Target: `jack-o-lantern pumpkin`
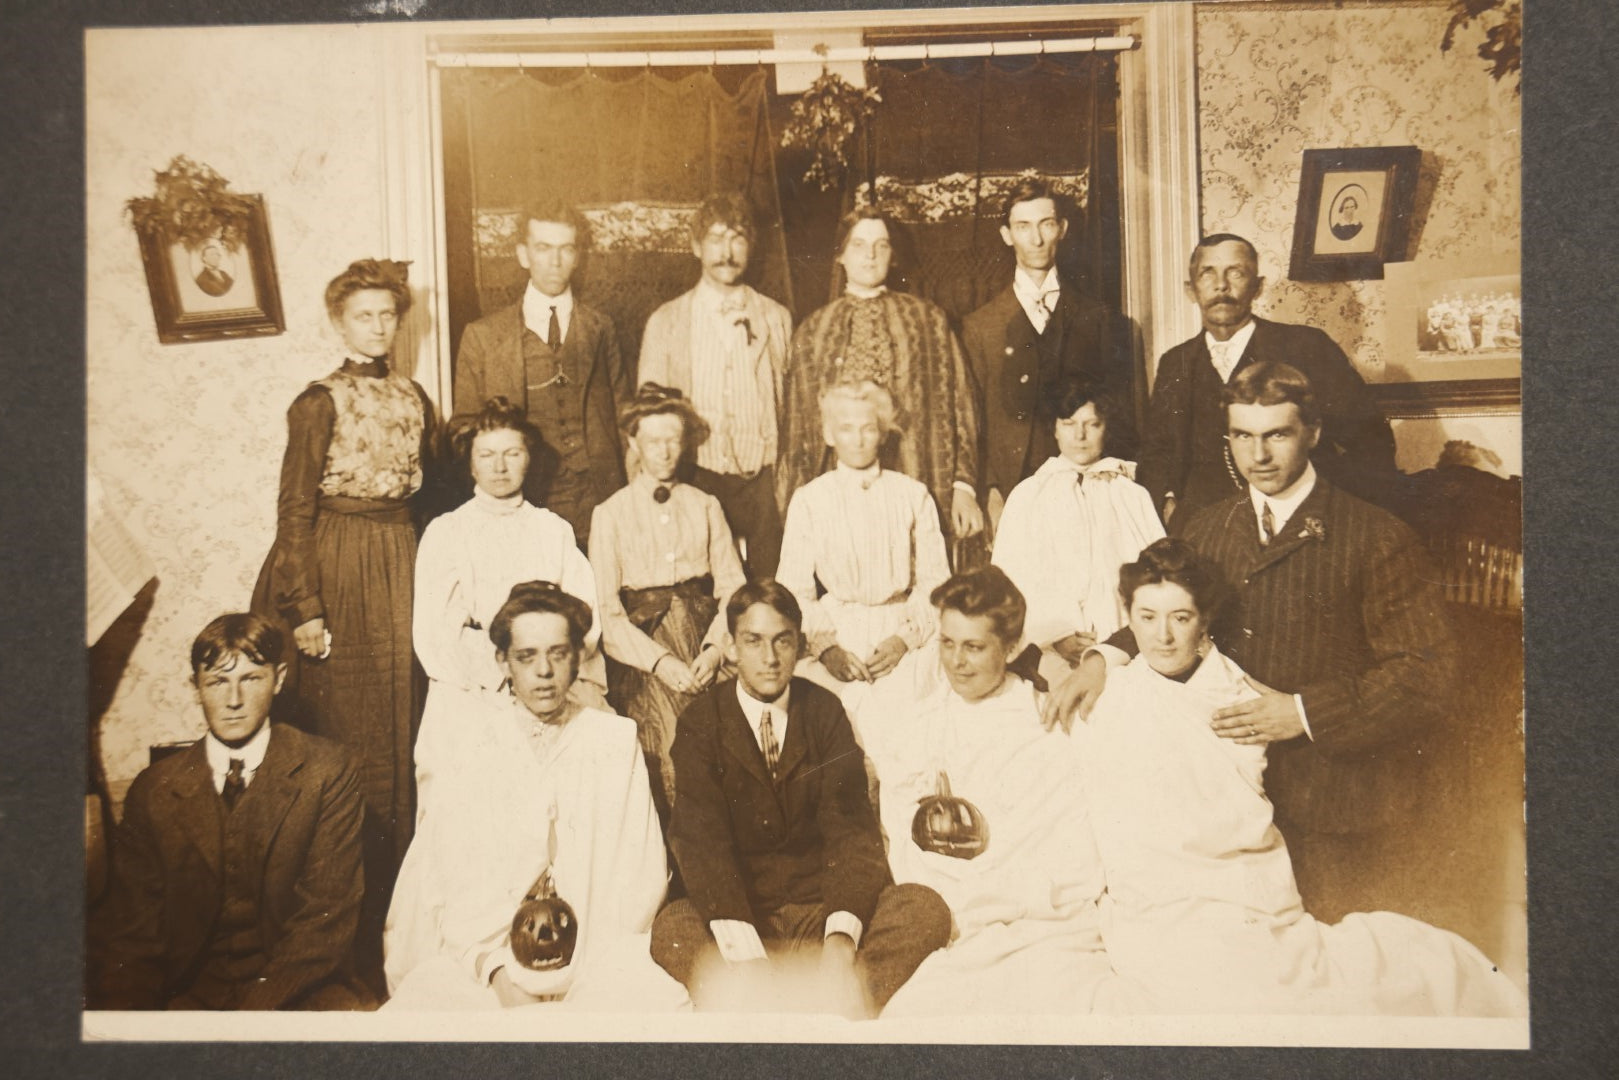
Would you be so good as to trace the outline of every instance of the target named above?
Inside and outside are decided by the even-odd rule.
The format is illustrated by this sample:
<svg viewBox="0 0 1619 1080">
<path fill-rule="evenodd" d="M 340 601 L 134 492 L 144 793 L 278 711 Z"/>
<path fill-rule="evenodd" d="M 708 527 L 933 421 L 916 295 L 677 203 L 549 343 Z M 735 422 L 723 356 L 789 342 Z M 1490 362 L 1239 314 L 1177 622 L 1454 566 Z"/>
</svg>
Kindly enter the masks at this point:
<svg viewBox="0 0 1619 1080">
<path fill-rule="evenodd" d="M 557 895 L 548 869 L 542 873 L 519 906 L 511 925 L 510 944 L 513 955 L 521 966 L 534 971 L 550 971 L 565 967 L 571 961 L 577 940 L 578 920 L 573 908 Z"/>
<path fill-rule="evenodd" d="M 952 795 L 947 774 L 941 770 L 938 774 L 936 794 L 921 799 L 912 823 L 912 839 L 921 850 L 963 859 L 972 859 L 986 850 L 989 842 L 989 829 L 983 813 L 968 800 Z"/>
</svg>

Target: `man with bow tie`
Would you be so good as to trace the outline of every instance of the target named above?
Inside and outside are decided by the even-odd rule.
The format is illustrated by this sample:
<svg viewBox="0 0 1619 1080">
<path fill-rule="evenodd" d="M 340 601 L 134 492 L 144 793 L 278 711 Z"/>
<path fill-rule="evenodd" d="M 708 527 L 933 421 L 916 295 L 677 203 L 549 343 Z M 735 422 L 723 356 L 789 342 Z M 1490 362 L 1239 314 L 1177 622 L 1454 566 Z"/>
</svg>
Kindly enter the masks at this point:
<svg viewBox="0 0 1619 1080">
<path fill-rule="evenodd" d="M 1011 489 L 1058 453 L 1048 418 L 1041 414 L 1041 403 L 1060 392 L 1060 383 L 1082 375 L 1124 404 L 1132 401 L 1128 349 L 1122 349 L 1119 322 L 1105 305 L 1079 294 L 1072 283 L 1061 280 L 1057 267 L 1058 252 L 1069 227 L 1050 183 L 1033 176 L 1021 181 L 1007 197 L 1000 236 L 1016 257 L 1013 282 L 989 303 L 968 315 L 963 322 L 963 342 L 983 403 L 981 459 L 991 526 L 996 525 Z M 1126 418 L 1122 415 L 1113 433 L 1114 452 L 1130 456 Z"/>
<path fill-rule="evenodd" d="M 1342 349 L 1320 329 L 1256 318 L 1251 306 L 1264 287 L 1255 247 L 1243 237 L 1221 232 L 1201 239 L 1191 255 L 1186 293 L 1201 309 L 1203 333 L 1167 351 L 1159 361 L 1144 430 L 1137 478 L 1152 496 L 1171 533 L 1180 535 L 1198 510 L 1241 492 L 1245 485 L 1229 461 L 1225 444 L 1226 417 L 1219 393 L 1241 371 L 1263 360 L 1292 365 L 1310 381 L 1322 418 L 1321 436 L 1311 456 L 1323 474 L 1348 492 L 1383 507 L 1393 507 L 1402 486 L 1394 461 L 1394 438 L 1388 421 Z"/>
<path fill-rule="evenodd" d="M 1182 523 L 1185 540 L 1218 565 L 1234 594 L 1210 630 L 1217 647 L 1250 674 L 1260 697 L 1216 711 L 1209 726 L 1219 738 L 1268 748 L 1265 786 L 1290 852 L 1306 910 L 1329 923 L 1352 911 L 1392 910 L 1420 917 L 1426 913 L 1422 867 L 1412 865 L 1418 827 L 1429 823 L 1416 810 L 1425 786 L 1425 746 L 1447 714 L 1455 673 L 1455 649 L 1436 574 L 1414 532 L 1396 517 L 1338 488 L 1311 463 L 1325 423 L 1309 379 L 1290 365 L 1268 362 L 1247 366 L 1221 392 L 1227 440 L 1244 488 Z M 1083 718 L 1106 679 L 1106 665 L 1125 661 L 1136 647 L 1127 628 L 1087 654 L 1073 676 L 1055 689 L 1045 713 L 1049 721 Z"/>
<path fill-rule="evenodd" d="M 90 913 L 88 999 L 90 1008 L 194 1010 L 362 1009 L 375 1004 L 353 974 L 351 954 L 363 891 L 361 844 L 363 806 L 357 774 L 341 746 L 269 720 L 271 704 L 286 675 L 283 633 L 257 614 L 232 614 L 216 618 L 192 645 L 192 671 L 208 733 L 190 748 L 151 765 L 131 785 L 113 854 L 113 885 L 105 906 Z"/>
<path fill-rule="evenodd" d="M 743 282 L 755 236 L 754 217 L 744 196 L 734 193 L 718 193 L 704 201 L 692 224 L 691 250 L 701 263 L 701 277 L 694 288 L 659 307 L 648 319 L 642 341 L 638 379 L 681 390 L 711 428 L 710 438 L 698 448 L 691 483 L 718 499 L 734 534 L 742 544 L 750 577 L 774 575 L 781 546 L 782 518 L 774 496 L 779 406 L 792 327 L 788 309 Z"/>
</svg>

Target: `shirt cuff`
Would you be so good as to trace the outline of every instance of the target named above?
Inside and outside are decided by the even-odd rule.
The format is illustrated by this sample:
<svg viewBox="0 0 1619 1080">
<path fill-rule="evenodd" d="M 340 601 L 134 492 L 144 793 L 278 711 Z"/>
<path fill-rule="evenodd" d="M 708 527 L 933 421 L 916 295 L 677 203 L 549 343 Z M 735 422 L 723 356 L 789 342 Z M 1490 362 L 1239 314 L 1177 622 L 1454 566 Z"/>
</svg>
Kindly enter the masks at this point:
<svg viewBox="0 0 1619 1080">
<path fill-rule="evenodd" d="M 851 913 L 847 911 L 840 910 L 832 913 L 826 918 L 824 937 L 829 937 L 836 933 L 842 933 L 850 937 L 858 950 L 863 929 L 861 921 Z"/>
<path fill-rule="evenodd" d="M 976 490 L 974 486 L 964 481 L 957 480 L 953 482 L 953 489 L 961 491 L 965 493 L 970 497 L 976 499 Z"/>
<path fill-rule="evenodd" d="M 753 924 L 739 920 L 713 920 L 708 925 L 723 958 L 728 964 L 767 959 L 762 942 Z"/>
<path fill-rule="evenodd" d="M 1308 722 L 1303 699 L 1301 694 L 1295 693 L 1293 697 L 1306 737 L 1313 741 L 1313 733 Z"/>
<path fill-rule="evenodd" d="M 1109 668 L 1125 665 L 1130 661 L 1129 655 L 1119 648 L 1103 643 L 1099 643 L 1085 650 L 1081 657 L 1081 661 L 1093 654 L 1100 655 Z"/>
</svg>

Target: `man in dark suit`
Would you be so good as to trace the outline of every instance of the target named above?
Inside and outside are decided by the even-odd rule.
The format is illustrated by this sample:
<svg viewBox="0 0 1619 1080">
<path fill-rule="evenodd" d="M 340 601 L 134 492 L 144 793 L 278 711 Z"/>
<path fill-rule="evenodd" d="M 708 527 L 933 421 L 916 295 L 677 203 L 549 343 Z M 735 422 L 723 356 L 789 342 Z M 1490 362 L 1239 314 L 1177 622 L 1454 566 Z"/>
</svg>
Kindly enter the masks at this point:
<svg viewBox="0 0 1619 1080">
<path fill-rule="evenodd" d="M 1204 509 L 1184 526 L 1185 539 L 1219 566 L 1236 595 L 1212 630 L 1216 641 L 1256 682 L 1259 698 L 1215 712 L 1211 725 L 1216 734 L 1241 744 L 1268 746 L 1265 785 L 1293 858 L 1300 891 L 1311 914 L 1330 922 L 1351 911 L 1389 909 L 1420 915 L 1427 898 L 1410 854 L 1424 824 L 1414 809 L 1423 790 L 1425 734 L 1445 718 L 1455 672 L 1454 647 L 1436 577 L 1413 530 L 1386 512 L 1350 495 L 1316 472 L 1311 459 L 1324 423 L 1307 379 L 1289 365 L 1269 362 L 1246 367 L 1223 391 L 1231 453 L 1247 489 Z M 1105 677 L 1103 664 L 1124 660 L 1136 647 L 1127 629 L 1087 655 L 1078 672 L 1051 697 L 1047 719 L 1084 715 Z"/>
<path fill-rule="evenodd" d="M 838 697 L 814 683 L 791 677 L 802 650 L 801 611 L 789 590 L 765 579 L 739 587 L 727 604 L 728 652 L 740 678 L 718 685 L 694 702 L 680 718 L 673 754 L 679 795 L 673 806 L 669 843 L 689 895 L 662 910 L 653 924 L 652 958 L 687 987 L 699 1009 L 743 997 L 779 1008 L 824 1007 L 853 1016 L 875 1016 L 929 954 L 948 943 L 950 911 L 938 894 L 922 885 L 893 885 L 875 813 L 868 798 L 864 759 Z M 778 963 L 788 957 L 811 961 L 819 976 L 797 984 Z"/>
<path fill-rule="evenodd" d="M 198 743 L 145 769 L 130 789 L 113 857 L 113 885 L 106 905 L 91 915 L 88 1005 L 100 1009 L 358 1009 L 375 1004 L 352 974 L 351 955 L 363 890 L 360 835 L 363 809 L 357 774 L 340 746 L 269 720 L 270 705 L 285 676 L 282 633 L 256 614 L 232 614 L 215 619 L 191 648 L 193 673 L 209 731 Z"/>
<path fill-rule="evenodd" d="M 614 328 L 606 316 L 574 300 L 570 282 L 579 259 L 586 223 L 573 207 L 547 202 L 524 210 L 515 255 L 530 277 L 520 302 L 467 325 L 454 365 L 453 416 L 475 415 L 496 394 L 522 406 L 545 438 L 524 484 L 529 501 L 558 513 L 572 525 L 581 550 L 586 549 L 593 507 L 627 482 L 616 420 L 618 408 L 629 398 L 635 382 L 622 361 Z"/>
<path fill-rule="evenodd" d="M 1117 318 L 1103 304 L 1082 295 L 1060 279 L 1056 267 L 1058 251 L 1069 225 L 1049 184 L 1037 177 L 1022 180 L 1007 198 L 1000 235 L 1016 256 L 1013 282 L 989 303 L 965 317 L 962 340 L 983 404 L 981 462 L 991 525 L 997 524 L 1006 497 L 1014 486 L 1057 452 L 1053 429 L 1056 418 L 1043 408 L 1058 396 L 1061 384 L 1072 375 L 1084 376 L 1127 406 L 1131 399 L 1129 351 L 1121 347 Z M 1129 436 L 1124 425 L 1110 434 L 1116 444 Z"/>
<path fill-rule="evenodd" d="M 1219 397 L 1222 387 L 1248 366 L 1267 360 L 1291 364 L 1310 380 L 1321 415 L 1320 437 L 1312 456 L 1322 475 L 1352 495 L 1385 507 L 1396 505 L 1402 486 L 1395 464 L 1393 431 L 1361 377 L 1338 345 L 1317 328 L 1262 320 L 1252 315 L 1252 303 L 1264 287 L 1254 246 L 1239 236 L 1221 233 L 1202 238 L 1191 255 L 1186 292 L 1201 309 L 1204 332 L 1166 352 L 1160 360 L 1148 409 L 1137 479 L 1148 490 L 1171 532 L 1179 535 L 1200 509 L 1239 494 L 1246 487 L 1225 450 L 1226 416 Z"/>
</svg>

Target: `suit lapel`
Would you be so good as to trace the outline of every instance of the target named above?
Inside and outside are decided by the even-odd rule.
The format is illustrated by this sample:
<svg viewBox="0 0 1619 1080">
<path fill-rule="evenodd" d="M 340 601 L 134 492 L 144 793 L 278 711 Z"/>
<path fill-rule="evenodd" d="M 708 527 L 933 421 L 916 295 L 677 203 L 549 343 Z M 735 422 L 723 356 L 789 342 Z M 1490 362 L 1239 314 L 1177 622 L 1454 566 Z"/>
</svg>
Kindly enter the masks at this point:
<svg viewBox="0 0 1619 1080">
<path fill-rule="evenodd" d="M 781 747 L 777 770 L 778 784 L 783 785 L 797 767 L 805 758 L 807 751 L 807 737 L 804 710 L 800 708 L 794 717 L 793 710 L 789 709 L 786 735 Z"/>
<path fill-rule="evenodd" d="M 1278 531 L 1271 543 L 1260 548 L 1254 568 L 1257 572 L 1275 564 L 1307 544 L 1317 542 L 1320 538 L 1317 530 L 1310 529 L 1306 524 L 1308 519 L 1322 520 L 1325 512 L 1328 495 L 1324 483 L 1318 474 L 1314 488 L 1286 523 L 1278 523 Z M 1257 522 L 1252 522 L 1257 535 Z M 1248 518 L 1253 519 L 1254 515 L 1250 513 Z"/>
<path fill-rule="evenodd" d="M 203 741 L 199 741 L 186 751 L 183 770 L 170 789 L 173 796 L 181 802 L 178 817 L 185 834 L 216 878 L 220 875 L 222 856 L 222 817 L 223 805 L 213 786 L 213 776 Z"/>
<path fill-rule="evenodd" d="M 294 777 L 304 764 L 303 749 L 294 730 L 284 725 L 273 730 L 266 755 L 249 789 L 251 797 L 245 798 L 238 806 L 237 812 L 244 812 L 250 815 L 246 823 L 248 835 L 254 839 L 254 850 L 263 852 L 267 858 L 281 824 L 300 793 Z"/>
<path fill-rule="evenodd" d="M 1257 317 L 1253 317 L 1254 331 L 1247 344 L 1242 355 L 1232 370 L 1232 378 L 1247 367 L 1268 359 L 1280 360 L 1285 362 L 1286 358 L 1270 356 L 1270 324 Z M 1207 343 L 1200 333 L 1199 338 L 1204 355 L 1208 356 Z"/>
<path fill-rule="evenodd" d="M 732 691 L 727 691 L 719 694 L 721 745 L 725 752 L 739 764 L 761 785 L 768 790 L 774 791 L 774 785 L 765 766 L 763 757 L 748 721 Z"/>
</svg>

